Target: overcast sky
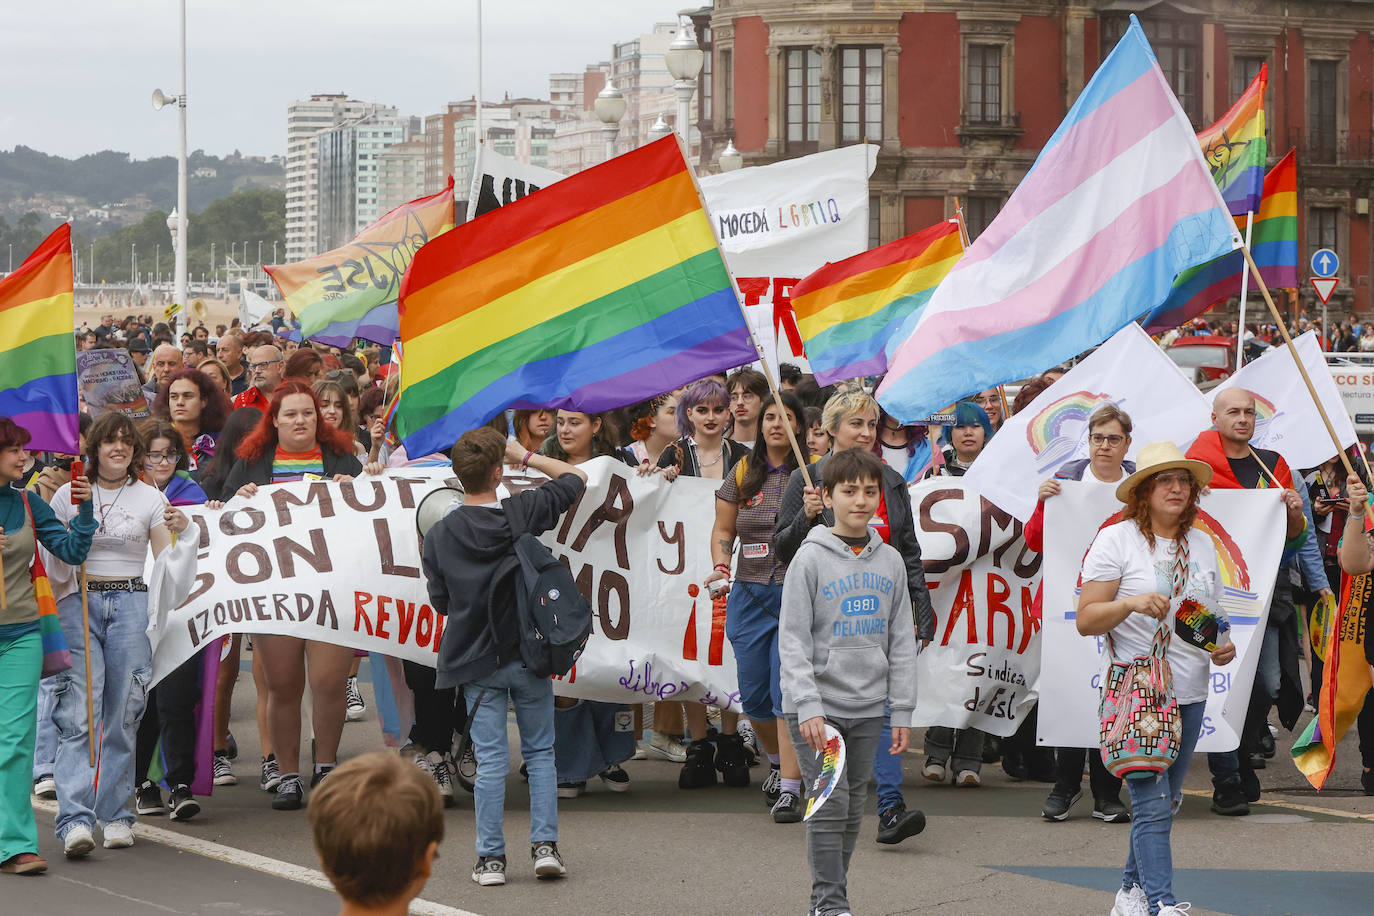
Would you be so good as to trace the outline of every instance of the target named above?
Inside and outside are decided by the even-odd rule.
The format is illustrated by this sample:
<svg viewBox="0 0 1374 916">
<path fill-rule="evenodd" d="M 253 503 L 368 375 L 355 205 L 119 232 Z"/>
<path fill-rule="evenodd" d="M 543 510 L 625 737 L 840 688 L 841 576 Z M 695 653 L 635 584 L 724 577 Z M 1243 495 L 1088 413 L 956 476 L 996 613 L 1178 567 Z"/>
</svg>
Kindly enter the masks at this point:
<svg viewBox="0 0 1374 916">
<path fill-rule="evenodd" d="M 188 0 L 188 145 L 219 156 L 237 148 L 245 154 L 285 153 L 285 107 L 293 100 L 321 92 L 345 92 L 356 98 L 398 106 L 404 115 L 438 113 L 447 101 L 471 97 L 476 88 L 476 0 Z M 176 153 L 176 116 L 170 108 L 155 113 L 149 101 L 153 88 L 177 92 L 178 0 L 9 0 L 0 19 L 0 85 L 6 89 L 0 108 L 0 150 L 22 145 L 70 157 L 105 149 L 127 151 L 137 158 Z M 609 59 L 612 44 L 650 30 L 654 21 L 672 21 L 678 9 L 702 5 L 668 0 L 486 0 L 483 6 L 484 97 L 496 101 L 506 93 L 546 98 L 549 72 L 581 71 L 588 63 Z"/>
</svg>

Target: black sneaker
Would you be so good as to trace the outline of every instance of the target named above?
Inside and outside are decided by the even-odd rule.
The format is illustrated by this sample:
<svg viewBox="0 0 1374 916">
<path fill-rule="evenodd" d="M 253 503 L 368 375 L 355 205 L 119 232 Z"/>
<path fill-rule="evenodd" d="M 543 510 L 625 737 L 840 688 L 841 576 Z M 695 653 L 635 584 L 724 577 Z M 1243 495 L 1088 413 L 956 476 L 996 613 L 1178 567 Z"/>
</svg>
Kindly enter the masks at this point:
<svg viewBox="0 0 1374 916">
<path fill-rule="evenodd" d="M 226 741 L 225 752 L 230 760 L 235 760 L 238 756 L 238 746 L 232 732 L 226 732 Z"/>
<path fill-rule="evenodd" d="M 985 735 L 984 740 L 984 744 L 981 757 L 982 762 L 988 764 L 996 764 L 1001 760 L 1002 754 L 1002 739 L 996 736 L 990 735 Z"/>
<path fill-rule="evenodd" d="M 313 774 L 312 779 L 310 784 L 312 789 L 317 786 L 337 767 L 334 763 L 316 768 Z"/>
<path fill-rule="evenodd" d="M 473 793 L 477 774 L 477 762 L 474 750 L 470 740 L 462 743 L 462 750 L 455 767 L 455 775 L 458 783 L 466 792 Z M 525 766 L 522 762 L 522 771 L 525 771 Z"/>
<path fill-rule="evenodd" d="M 1080 790 L 1071 797 L 1051 793 L 1047 798 L 1042 808 L 1042 817 L 1047 820 L 1059 822 L 1066 820 L 1072 807 L 1082 798 L 1083 792 Z"/>
<path fill-rule="evenodd" d="M 1092 817 L 1108 823 L 1128 823 L 1131 818 L 1131 814 L 1125 805 L 1115 798 L 1095 799 Z"/>
<path fill-rule="evenodd" d="M 630 781 L 629 774 L 618 764 L 613 764 L 598 774 L 606 788 L 614 792 L 624 792 L 629 789 Z"/>
<path fill-rule="evenodd" d="M 877 842 L 881 844 L 895 845 L 907 838 L 921 833 L 926 825 L 926 818 L 921 810 L 910 811 L 902 804 L 898 804 L 879 814 L 879 828 L 877 834 Z"/>
<path fill-rule="evenodd" d="M 146 780 L 136 790 L 136 813 L 140 815 L 160 815 L 167 812 L 158 786 L 150 781 Z"/>
<path fill-rule="evenodd" d="M 482 886 L 500 886 L 505 884 L 506 860 L 505 855 L 499 856 L 485 856 L 479 858 L 472 872 L 472 880 Z"/>
<path fill-rule="evenodd" d="M 1247 802 L 1258 802 L 1261 797 L 1261 785 L 1258 777 L 1252 768 L 1242 767 L 1240 771 L 1241 783 L 1241 790 Z"/>
<path fill-rule="evenodd" d="M 1366 769 L 1361 772 L 1361 785 L 1365 796 L 1374 796 L 1374 771 Z"/>
<path fill-rule="evenodd" d="M 772 807 L 771 812 L 774 822 L 780 824 L 787 824 L 800 822 L 803 818 L 803 809 L 800 797 L 789 791 L 781 791 L 777 801 Z"/>
<path fill-rule="evenodd" d="M 299 810 L 304 804 L 304 788 L 298 774 L 289 774 L 281 778 L 276 788 L 276 793 L 271 806 L 276 810 Z"/>
<path fill-rule="evenodd" d="M 188 786 L 184 784 L 179 784 L 172 791 L 169 798 L 170 820 L 189 820 L 201 811 L 201 807 L 199 803 L 193 796 Z"/>
<path fill-rule="evenodd" d="M 1266 724 L 1264 732 L 1260 735 L 1259 742 L 1259 749 L 1263 758 L 1268 759 L 1273 759 L 1276 754 L 1276 744 L 1274 736 L 1270 733 Z"/>
<path fill-rule="evenodd" d="M 679 776 L 679 789 L 696 789 L 715 785 L 717 778 L 715 766 L 713 762 L 715 752 L 710 742 L 705 739 L 691 741 L 687 749 L 687 757 L 681 768 Z"/>
<path fill-rule="evenodd" d="M 1214 790 L 1211 810 L 1219 815 L 1230 816 L 1244 816 L 1250 813 L 1249 804 L 1239 785 L 1227 785 Z"/>
<path fill-rule="evenodd" d="M 557 842 L 540 842 L 531 845 L 531 856 L 536 877 L 540 879 L 562 878 L 566 875 L 567 870 L 557 846 Z"/>
<path fill-rule="evenodd" d="M 722 774 L 722 781 L 726 786 L 737 787 L 747 787 L 750 781 L 748 759 L 742 737 L 737 734 L 719 735 L 716 744 L 714 768 Z"/>
<path fill-rule="evenodd" d="M 213 772 L 213 786 L 231 786 L 237 784 L 237 780 L 233 772 L 227 750 L 218 750 L 213 753 L 212 768 Z"/>
<path fill-rule="evenodd" d="M 261 759 L 260 770 L 260 788 L 264 791 L 274 791 L 278 786 L 281 780 L 278 764 L 273 754 Z"/>
<path fill-rule="evenodd" d="M 781 791 L 781 785 L 780 768 L 776 765 L 770 765 L 770 771 L 763 783 L 761 788 L 765 798 L 766 805 L 771 809 L 777 801 Z"/>
<path fill-rule="evenodd" d="M 1029 778 L 1030 774 L 1028 763 L 1024 755 L 1017 748 L 1006 751 L 1002 759 L 1002 766 L 1008 777 L 1014 781 L 1023 781 Z"/>
</svg>

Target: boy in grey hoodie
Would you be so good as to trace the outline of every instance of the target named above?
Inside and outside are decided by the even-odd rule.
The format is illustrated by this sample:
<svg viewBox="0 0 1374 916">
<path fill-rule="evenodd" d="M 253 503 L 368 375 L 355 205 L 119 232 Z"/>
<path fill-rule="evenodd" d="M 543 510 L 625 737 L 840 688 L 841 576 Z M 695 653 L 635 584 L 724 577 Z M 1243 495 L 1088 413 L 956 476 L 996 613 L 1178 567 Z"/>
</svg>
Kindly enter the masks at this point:
<svg viewBox="0 0 1374 916">
<path fill-rule="evenodd" d="M 846 766 L 830 798 L 808 822 L 807 845 L 813 880 L 810 912 L 824 916 L 850 916 L 845 877 L 857 837 L 887 703 L 891 704 L 892 746 L 885 752 L 898 755 L 907 749 L 916 693 L 916 638 L 902 556 L 868 526 L 879 507 L 883 467 L 875 456 L 858 448 L 828 457 L 824 468 L 823 499 L 835 515 L 832 528 L 813 527 L 789 566 L 784 583 L 779 634 L 783 712 L 807 785 L 813 784 L 820 769 L 827 722 L 840 732 L 846 744 Z"/>
</svg>

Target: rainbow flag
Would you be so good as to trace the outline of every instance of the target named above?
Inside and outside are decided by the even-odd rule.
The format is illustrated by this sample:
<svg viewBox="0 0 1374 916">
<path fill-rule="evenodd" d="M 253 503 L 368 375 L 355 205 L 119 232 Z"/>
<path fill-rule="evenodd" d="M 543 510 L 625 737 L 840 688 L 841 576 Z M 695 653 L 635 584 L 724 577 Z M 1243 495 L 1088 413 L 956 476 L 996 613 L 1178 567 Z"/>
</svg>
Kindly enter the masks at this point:
<svg viewBox="0 0 1374 916">
<path fill-rule="evenodd" d="M 791 300 L 807 356 L 818 384 L 827 385 L 848 378 L 883 374 L 888 367 L 886 345 L 909 319 L 919 314 L 935 288 L 961 256 L 963 251 L 957 220 L 946 220 L 922 231 L 843 260 L 826 264 L 793 287 Z"/>
<path fill-rule="evenodd" d="M 20 266 L 0 282 L 0 323 L 6 331 L 0 339 L 0 414 L 9 417 L 33 436 L 28 448 L 70 454 L 78 453 L 78 404 L 74 328 L 73 265 L 70 224 L 60 225 Z"/>
<path fill-rule="evenodd" d="M 1231 214 L 1241 216 L 1259 209 L 1267 152 L 1266 128 L 1264 102 L 1267 83 L 1267 64 L 1263 64 L 1253 82 L 1222 118 L 1198 135 L 1205 159 Z"/>
<path fill-rule="evenodd" d="M 445 190 L 410 202 L 392 210 L 358 234 L 349 244 L 309 259 L 289 265 L 265 267 L 300 323 L 302 337 L 333 346 L 347 346 L 355 336 L 389 347 L 399 335 L 397 305 L 402 276 L 422 245 L 455 226 L 453 181 L 451 176 Z"/>
<path fill-rule="evenodd" d="M 674 135 L 579 173 L 456 228 L 420 250 L 401 284 L 400 329 L 405 351 L 396 424 L 408 454 L 419 456 L 450 448 L 457 435 L 482 424 L 505 408 L 561 407 L 593 413 L 646 399 L 695 379 L 754 360 L 757 353 L 696 184 Z"/>
<path fill-rule="evenodd" d="M 1271 289 L 1298 287 L 1298 259 L 1297 180 L 1295 151 L 1291 149 L 1264 178 L 1263 195 L 1253 222 L 1251 252 L 1266 285 Z M 1141 319 L 1142 325 L 1149 334 L 1158 334 L 1179 326 L 1202 314 L 1218 302 L 1240 293 L 1242 273 L 1247 269 L 1242 252 L 1236 251 L 1180 273 L 1166 301 Z M 1243 231 L 1245 219 L 1235 218 L 1236 226 Z"/>
</svg>

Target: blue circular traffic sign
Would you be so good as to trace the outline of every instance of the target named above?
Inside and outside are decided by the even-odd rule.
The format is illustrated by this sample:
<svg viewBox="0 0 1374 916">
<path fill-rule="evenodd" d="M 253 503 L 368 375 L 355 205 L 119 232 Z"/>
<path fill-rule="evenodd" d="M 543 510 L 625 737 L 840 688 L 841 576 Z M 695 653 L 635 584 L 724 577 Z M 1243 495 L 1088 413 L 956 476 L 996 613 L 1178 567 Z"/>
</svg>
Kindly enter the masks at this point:
<svg viewBox="0 0 1374 916">
<path fill-rule="evenodd" d="M 1335 275 L 1339 267 L 1340 261 L 1335 252 L 1328 248 L 1322 248 L 1313 253 L 1311 261 L 1311 268 L 1314 275 L 1321 278 L 1328 278 Z"/>
</svg>

